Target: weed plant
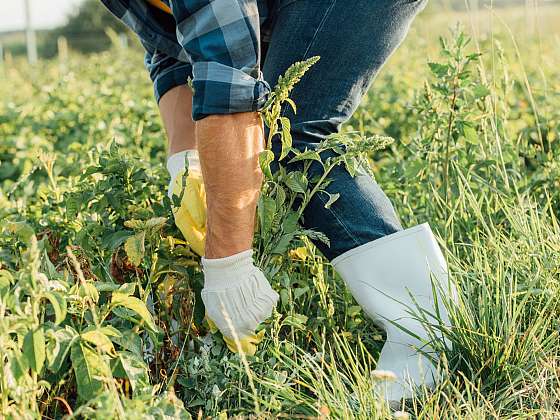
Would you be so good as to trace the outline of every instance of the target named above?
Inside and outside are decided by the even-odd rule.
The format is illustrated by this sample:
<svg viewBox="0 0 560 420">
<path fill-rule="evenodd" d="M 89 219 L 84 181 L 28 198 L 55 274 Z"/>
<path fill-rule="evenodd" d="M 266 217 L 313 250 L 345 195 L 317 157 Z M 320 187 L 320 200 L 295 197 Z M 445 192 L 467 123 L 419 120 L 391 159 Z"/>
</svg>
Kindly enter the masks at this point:
<svg viewBox="0 0 560 420">
<path fill-rule="evenodd" d="M 414 64 L 425 69 L 426 79 L 384 74 L 342 134 L 329 137 L 315 150 L 293 150 L 289 123 L 280 112 L 282 106 L 298 107 L 289 100 L 289 90 L 316 59 L 294 65 L 279 83 L 262 115 L 270 128 L 269 146 L 280 141 L 280 163 L 269 149 L 259 159 L 266 178 L 258 209 L 255 242 L 257 260 L 281 298 L 255 357 L 230 354 L 219 335 L 209 333 L 200 296 L 202 281 L 199 260 L 174 226 L 166 186 L 164 135 L 151 93 L 135 51 L 108 52 L 88 57 L 72 56 L 63 69 L 56 62 L 41 62 L 41 72 L 19 63 L 1 69 L 7 82 L 0 85 L 0 349 L 0 411 L 5 418 L 186 418 L 244 416 L 302 418 L 554 418 L 560 416 L 560 225 L 560 104 L 558 67 L 527 65 L 519 72 L 519 48 L 504 49 L 498 38 L 475 44 L 461 31 L 441 39 L 438 59 Z M 440 383 L 435 390 L 424 389 L 399 412 L 391 412 L 381 397 L 387 375 L 374 369 L 384 336 L 367 318 L 310 240 L 330 241 L 322 233 L 304 229 L 297 223 L 313 194 L 326 194 L 330 171 L 339 164 L 352 173 L 367 169 L 387 191 L 407 227 L 428 220 L 438 235 L 459 293 L 458 305 L 444 298 L 453 326 L 442 331 L 452 346 L 434 336 L 434 346 L 441 352 Z M 312 165 L 321 165 L 321 176 L 307 176 Z M 338 194 L 329 194 L 326 206 L 336 206 Z M 432 320 L 425 325 L 433 332 L 442 327 Z"/>
</svg>

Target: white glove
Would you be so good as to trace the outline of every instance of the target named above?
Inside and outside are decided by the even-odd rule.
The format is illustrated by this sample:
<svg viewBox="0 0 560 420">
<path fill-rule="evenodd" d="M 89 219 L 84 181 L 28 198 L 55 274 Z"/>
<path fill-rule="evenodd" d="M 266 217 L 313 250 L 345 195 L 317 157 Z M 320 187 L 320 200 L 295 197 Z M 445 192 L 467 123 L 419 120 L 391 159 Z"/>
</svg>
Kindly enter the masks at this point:
<svg viewBox="0 0 560 420">
<path fill-rule="evenodd" d="M 168 195 L 171 200 L 175 186 L 175 182 L 177 178 L 185 169 L 185 161 L 187 161 L 189 173 L 193 172 L 201 175 L 200 161 L 197 149 L 188 149 L 169 156 L 167 160 L 167 167 L 170 177 L 170 182 L 168 188 Z"/>
<path fill-rule="evenodd" d="M 248 250 L 229 257 L 217 259 L 210 259 L 202 258 L 202 262 L 205 279 L 205 286 L 201 293 L 202 298 L 205 305 L 208 320 L 220 330 L 229 349 L 235 352 L 239 351 L 239 347 L 246 354 L 253 355 L 256 350 L 256 346 L 262 339 L 264 330 L 259 334 L 254 333 L 257 326 L 271 315 L 279 297 L 273 289 L 260 269 L 254 266 L 252 256 L 252 250 Z"/>
</svg>

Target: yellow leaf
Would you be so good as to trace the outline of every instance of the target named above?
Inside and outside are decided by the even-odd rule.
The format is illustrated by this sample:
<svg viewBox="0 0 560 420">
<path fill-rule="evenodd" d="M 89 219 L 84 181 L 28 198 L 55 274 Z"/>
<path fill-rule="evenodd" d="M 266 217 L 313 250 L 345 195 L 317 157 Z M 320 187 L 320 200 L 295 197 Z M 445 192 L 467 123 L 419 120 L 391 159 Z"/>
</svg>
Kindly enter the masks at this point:
<svg viewBox="0 0 560 420">
<path fill-rule="evenodd" d="M 144 257 L 145 251 L 145 233 L 146 232 L 142 231 L 130 237 L 126 240 L 124 248 L 127 255 L 132 264 L 136 266 L 140 265 Z"/>
<path fill-rule="evenodd" d="M 100 350 L 105 353 L 114 353 L 114 348 L 112 343 L 110 339 L 100 330 L 94 329 L 81 334 L 82 339 L 91 343 L 95 345 Z"/>
</svg>

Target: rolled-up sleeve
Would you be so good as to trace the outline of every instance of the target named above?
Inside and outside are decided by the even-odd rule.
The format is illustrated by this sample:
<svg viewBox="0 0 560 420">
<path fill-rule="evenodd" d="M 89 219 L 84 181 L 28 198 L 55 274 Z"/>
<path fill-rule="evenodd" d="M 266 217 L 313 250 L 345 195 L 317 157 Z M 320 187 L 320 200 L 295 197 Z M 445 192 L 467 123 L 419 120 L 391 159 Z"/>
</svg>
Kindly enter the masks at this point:
<svg viewBox="0 0 560 420">
<path fill-rule="evenodd" d="M 259 14 L 256 0 L 170 0 L 171 9 L 177 23 L 177 39 L 191 60 L 194 92 L 193 101 L 193 119 L 198 120 L 212 114 L 227 114 L 260 110 L 266 101 L 270 88 L 263 78 L 259 67 L 260 57 L 260 29 Z"/>
<path fill-rule="evenodd" d="M 144 43 L 146 52 L 144 62 L 154 86 L 154 94 L 158 103 L 163 95 L 176 86 L 186 85 L 189 79 L 192 79 L 192 66 L 188 63 L 182 62 L 154 49 Z"/>
</svg>

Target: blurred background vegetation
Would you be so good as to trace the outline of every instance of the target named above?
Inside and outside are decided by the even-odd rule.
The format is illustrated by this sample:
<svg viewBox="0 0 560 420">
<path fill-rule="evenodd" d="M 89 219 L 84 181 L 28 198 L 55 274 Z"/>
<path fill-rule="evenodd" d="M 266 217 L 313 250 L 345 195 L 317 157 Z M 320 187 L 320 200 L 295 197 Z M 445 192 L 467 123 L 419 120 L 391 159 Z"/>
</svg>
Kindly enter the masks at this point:
<svg viewBox="0 0 560 420">
<path fill-rule="evenodd" d="M 99 0 L 84 0 L 76 10 L 67 17 L 65 24 L 52 29 L 37 31 L 38 54 L 40 58 L 53 58 L 57 53 L 59 36 L 67 39 L 70 48 L 75 51 L 83 53 L 93 53 L 107 50 L 111 45 L 111 39 L 107 32 L 110 28 L 119 33 L 125 34 L 127 38 L 132 39 L 132 33 L 121 23 L 111 15 Z M 25 31 L 16 31 L 0 32 L 0 41 L 3 45 L 5 52 L 13 56 L 26 55 Z"/>
<path fill-rule="evenodd" d="M 372 370 L 383 340 L 331 268 L 312 247 L 285 252 L 273 266 L 272 284 L 282 297 L 277 314 L 267 328 L 266 340 L 248 366 L 227 351 L 219 336 L 208 334 L 199 297 L 203 276 L 173 223 L 170 205 L 162 205 L 167 184 L 165 136 L 138 42 L 94 0 L 79 3 L 63 27 L 39 33 L 40 56 L 55 55 L 32 66 L 26 63 L 23 33 L 5 34 L 6 60 L 0 71 L 0 179 L 0 299 L 12 306 L 0 306 L 0 349 L 5 368 L 0 368 L 0 418 L 13 418 L 69 418 L 152 418 L 165 411 L 168 418 L 230 418 L 237 413 L 248 418 L 318 418 L 371 419 L 392 418 L 386 407 L 381 406 Z M 417 419 L 560 419 L 560 72 L 560 2 L 446 2 L 433 0 L 414 24 L 404 44 L 393 56 L 345 129 L 367 137 L 386 134 L 397 141 L 371 156 L 375 176 L 396 207 L 405 227 L 429 221 L 443 244 L 453 279 L 462 287 L 462 303 L 451 310 L 454 327 L 448 334 L 452 347 L 442 352 L 446 379 L 434 392 L 422 392 L 407 409 Z M 115 289 L 141 300 L 162 331 L 156 338 L 135 315 L 123 310 L 104 319 L 101 329 L 93 330 L 93 318 L 109 312 Z M 158 234 L 129 220 L 160 222 L 167 220 Z M 129 259 L 127 248 L 143 252 L 140 264 Z M 460 21 L 467 36 L 458 31 L 448 32 Z M 43 293 L 57 287 L 48 304 Z M 34 247 L 24 242 L 34 230 Z M 85 317 L 85 303 L 96 300 Z M 35 353 L 28 344 L 43 342 Z M 97 369 L 84 372 L 84 361 Z M 183 405 L 188 412 L 181 417 L 176 414 Z M 9 372 L 10 382 L 1 380 L 3 372 Z M 68 53 L 56 51 L 67 45 Z"/>
<path fill-rule="evenodd" d="M 59 37 L 64 37 L 68 42 L 70 49 L 85 54 L 105 51 L 111 47 L 111 30 L 120 35 L 119 40 L 140 49 L 140 46 L 131 32 L 120 22 L 109 13 L 99 0 L 84 0 L 75 10 L 68 15 L 64 24 L 52 29 L 37 30 L 38 52 L 40 58 L 52 58 L 57 54 Z M 560 0 L 430 0 L 429 4 L 422 16 L 444 15 L 455 12 L 486 10 L 490 8 L 502 9 L 507 8 L 525 9 L 527 17 L 534 15 L 536 9 L 546 10 L 547 7 L 560 4 Z M 26 51 L 25 34 L 24 30 L 2 32 L 0 28 L 0 43 L 3 47 L 5 54 L 16 56 L 24 55 Z M 535 29 L 539 26 L 529 22 L 528 27 Z"/>
</svg>

